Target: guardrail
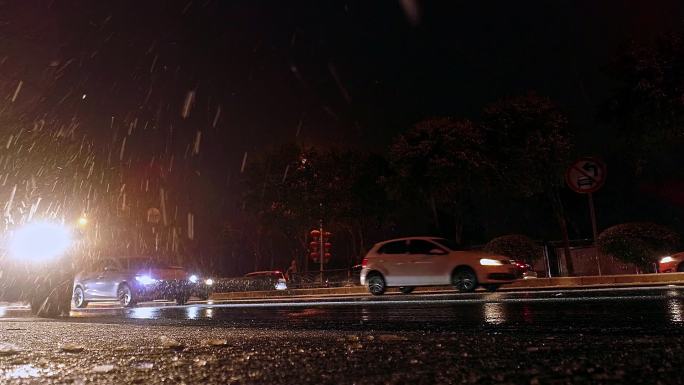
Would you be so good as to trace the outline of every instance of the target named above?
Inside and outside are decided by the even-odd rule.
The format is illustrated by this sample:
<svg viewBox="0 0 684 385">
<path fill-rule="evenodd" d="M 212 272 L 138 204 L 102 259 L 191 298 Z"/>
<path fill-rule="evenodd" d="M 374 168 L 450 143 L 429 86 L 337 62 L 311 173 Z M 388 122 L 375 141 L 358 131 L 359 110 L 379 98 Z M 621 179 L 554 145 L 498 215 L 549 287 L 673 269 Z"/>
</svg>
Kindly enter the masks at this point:
<svg viewBox="0 0 684 385">
<path fill-rule="evenodd" d="M 323 270 L 323 281 L 321 281 L 321 271 L 315 271 L 290 274 L 286 283 L 288 289 L 328 288 L 341 287 L 350 287 L 359 285 L 359 275 L 360 271 L 347 269 Z M 272 276 L 261 276 L 257 277 L 247 277 L 219 278 L 215 279 L 212 287 L 212 291 L 217 293 L 230 292 L 266 291 L 275 289 L 278 279 Z"/>
<path fill-rule="evenodd" d="M 670 273 L 666 274 L 651 274 L 579 277 L 546 278 L 519 280 L 501 287 L 500 291 L 541 290 L 624 287 L 645 286 L 684 285 L 684 273 Z M 307 288 L 278 291 L 273 290 L 263 291 L 223 293 L 215 291 L 211 299 L 218 300 L 239 300 L 284 297 L 345 295 L 370 295 L 365 287 L 359 286 L 349 287 Z M 442 292 L 457 292 L 452 286 L 437 286 L 435 287 L 420 287 L 416 289 L 415 293 Z M 394 293 L 396 289 L 390 289 L 388 293 Z"/>
<path fill-rule="evenodd" d="M 314 271 L 291 274 L 287 283 L 288 287 L 293 289 L 300 288 L 343 287 L 359 285 L 359 270 L 341 269 L 334 270 L 324 270 L 322 273 L 323 280 L 321 281 L 321 271 Z"/>
</svg>

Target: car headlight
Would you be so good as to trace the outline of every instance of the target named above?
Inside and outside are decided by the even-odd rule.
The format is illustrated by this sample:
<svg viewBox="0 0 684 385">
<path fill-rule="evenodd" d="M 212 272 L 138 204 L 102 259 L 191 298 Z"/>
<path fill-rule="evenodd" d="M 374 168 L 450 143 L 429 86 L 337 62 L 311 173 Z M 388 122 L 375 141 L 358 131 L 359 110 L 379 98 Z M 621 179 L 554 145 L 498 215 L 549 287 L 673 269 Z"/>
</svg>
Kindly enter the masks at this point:
<svg viewBox="0 0 684 385">
<path fill-rule="evenodd" d="M 500 261 L 495 259 L 485 258 L 483 258 L 479 261 L 481 265 L 486 266 L 498 266 L 503 265 L 503 262 Z"/>
<path fill-rule="evenodd" d="M 198 279 L 197 275 L 193 275 L 195 274 L 191 275 L 188 279 L 191 283 L 197 283 Z"/>
<path fill-rule="evenodd" d="M 214 281 L 213 283 L 213 279 L 209 278 L 205 280 L 205 284 L 208 286 L 209 286 L 213 285 Z"/>
<path fill-rule="evenodd" d="M 660 261 L 660 263 L 666 263 L 673 262 L 674 260 L 674 258 L 670 256 L 664 256 Z"/>
<path fill-rule="evenodd" d="M 148 285 L 156 283 L 157 281 L 158 280 L 154 279 L 148 275 L 143 275 L 141 276 L 136 276 L 135 279 L 140 283 L 144 285 Z"/>
</svg>

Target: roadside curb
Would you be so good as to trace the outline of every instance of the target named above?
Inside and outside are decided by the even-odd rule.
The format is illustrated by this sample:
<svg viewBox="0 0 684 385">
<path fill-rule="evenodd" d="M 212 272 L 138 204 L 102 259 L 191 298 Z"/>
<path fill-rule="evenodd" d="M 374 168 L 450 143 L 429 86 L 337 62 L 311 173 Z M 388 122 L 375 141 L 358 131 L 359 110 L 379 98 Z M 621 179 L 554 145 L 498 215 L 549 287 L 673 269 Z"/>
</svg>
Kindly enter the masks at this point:
<svg viewBox="0 0 684 385">
<path fill-rule="evenodd" d="M 521 280 L 503 286 L 498 290 L 508 292 L 527 290 L 582 289 L 620 287 L 654 286 L 663 285 L 684 285 L 684 273 L 670 273 L 666 274 L 650 274 L 603 276 L 569 277 L 541 278 Z M 322 296 L 370 295 L 365 287 L 359 286 L 347 287 L 304 289 L 291 289 L 279 291 L 263 291 L 212 293 L 210 300 L 235 300 L 269 298 L 284 298 Z M 456 292 L 451 286 L 440 286 L 432 287 L 417 288 L 415 292 L 424 294 L 433 293 Z"/>
</svg>

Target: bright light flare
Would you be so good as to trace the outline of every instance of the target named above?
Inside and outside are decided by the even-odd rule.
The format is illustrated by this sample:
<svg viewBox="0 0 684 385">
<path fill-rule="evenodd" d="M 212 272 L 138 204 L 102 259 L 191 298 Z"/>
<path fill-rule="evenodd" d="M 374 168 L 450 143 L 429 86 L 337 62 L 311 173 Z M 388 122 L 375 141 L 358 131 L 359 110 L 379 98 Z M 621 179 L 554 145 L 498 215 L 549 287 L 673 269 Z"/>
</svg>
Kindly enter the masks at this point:
<svg viewBox="0 0 684 385">
<path fill-rule="evenodd" d="M 85 216 L 81 216 L 78 220 L 78 225 L 82 227 L 86 226 L 88 224 L 88 220 Z"/>
<path fill-rule="evenodd" d="M 140 276 L 136 276 L 135 279 L 140 283 L 144 285 L 149 285 L 153 284 L 157 282 L 157 280 L 153 278 L 148 275 L 142 275 Z"/>
<path fill-rule="evenodd" d="M 205 284 L 208 286 L 212 286 L 214 282 L 213 279 L 209 278 L 205 280 Z"/>
<path fill-rule="evenodd" d="M 660 263 L 666 263 L 673 262 L 674 260 L 674 258 L 670 256 L 664 256 L 660 261 Z"/>
<path fill-rule="evenodd" d="M 481 265 L 486 266 L 500 266 L 504 264 L 499 260 L 486 258 L 485 258 L 483 258 L 479 261 Z"/>
<path fill-rule="evenodd" d="M 67 251 L 72 245 L 72 235 L 68 228 L 60 224 L 48 222 L 33 222 L 25 225 L 17 230 L 11 238 L 9 245 L 9 253 L 13 258 L 34 261 L 46 261 L 58 257 Z"/>
<path fill-rule="evenodd" d="M 189 277 L 189 281 L 192 283 L 197 283 L 198 279 L 197 275 L 194 275 L 194 274 Z"/>
</svg>

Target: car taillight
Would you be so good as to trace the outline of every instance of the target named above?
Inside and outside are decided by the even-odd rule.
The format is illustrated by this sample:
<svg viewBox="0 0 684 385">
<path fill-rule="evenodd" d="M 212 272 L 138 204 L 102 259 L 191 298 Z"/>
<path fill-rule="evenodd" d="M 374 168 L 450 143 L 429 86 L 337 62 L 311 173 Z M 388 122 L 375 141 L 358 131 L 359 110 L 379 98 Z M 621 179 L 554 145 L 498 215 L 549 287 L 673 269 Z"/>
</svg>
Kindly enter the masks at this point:
<svg viewBox="0 0 684 385">
<path fill-rule="evenodd" d="M 368 263 L 368 259 L 366 258 L 363 259 L 361 264 L 362 268 L 366 268 Z"/>
</svg>

